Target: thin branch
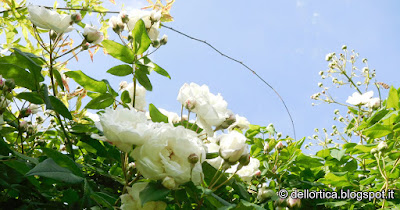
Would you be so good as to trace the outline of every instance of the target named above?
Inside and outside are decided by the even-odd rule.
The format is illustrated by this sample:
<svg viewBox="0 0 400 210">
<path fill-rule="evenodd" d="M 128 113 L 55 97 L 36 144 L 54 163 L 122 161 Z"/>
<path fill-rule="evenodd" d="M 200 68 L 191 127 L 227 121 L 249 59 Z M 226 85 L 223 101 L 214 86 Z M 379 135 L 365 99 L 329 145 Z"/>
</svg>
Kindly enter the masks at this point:
<svg viewBox="0 0 400 210">
<path fill-rule="evenodd" d="M 271 89 L 272 89 L 279 98 L 283 104 L 289 117 L 291 121 L 293 131 L 294 135 L 294 139 L 296 139 L 296 133 L 293 119 L 287 106 L 285 102 L 278 92 L 267 82 L 253 70 L 248 66 L 242 62 L 223 53 L 219 50 L 209 43 L 203 40 L 193 37 L 175 29 L 168 26 L 166 26 L 163 24 L 160 25 L 165 28 L 166 28 L 184 36 L 188 38 L 202 43 L 207 45 L 217 52 L 222 56 L 227 58 L 235 62 L 240 64 L 247 69 L 256 76 L 265 84 Z"/>
</svg>

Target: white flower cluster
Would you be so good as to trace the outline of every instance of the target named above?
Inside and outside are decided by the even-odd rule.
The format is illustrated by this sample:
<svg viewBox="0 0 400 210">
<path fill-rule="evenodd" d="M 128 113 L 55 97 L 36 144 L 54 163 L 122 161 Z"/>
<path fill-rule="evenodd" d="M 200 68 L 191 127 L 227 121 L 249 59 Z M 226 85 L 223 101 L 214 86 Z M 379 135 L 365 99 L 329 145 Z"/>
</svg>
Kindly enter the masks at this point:
<svg viewBox="0 0 400 210">
<path fill-rule="evenodd" d="M 109 26 L 119 35 L 123 30 L 127 30 L 130 32 L 133 30 L 137 22 L 142 19 L 145 25 L 148 34 L 153 43 L 166 44 L 168 39 L 166 35 L 163 36 L 161 40 L 158 40 L 159 34 L 159 30 L 161 22 L 160 23 L 161 16 L 162 18 L 161 10 L 156 10 L 148 11 L 135 9 L 130 12 L 129 15 L 125 12 L 121 12 L 118 16 L 114 16 L 110 18 L 109 22 Z"/>
<path fill-rule="evenodd" d="M 67 33 L 75 29 L 72 27 L 73 23 L 79 22 L 82 19 L 79 13 L 71 15 L 61 14 L 57 13 L 56 11 L 50 10 L 44 7 L 35 5 L 31 5 L 27 6 L 29 14 L 28 19 L 37 27 L 44 29 L 48 29 L 54 31 L 59 34 Z M 103 40 L 103 36 L 101 32 L 94 26 L 86 25 L 84 29 L 83 35 L 88 43 L 95 44 L 99 44 Z"/>
<path fill-rule="evenodd" d="M 380 99 L 376 97 L 374 98 L 372 98 L 374 93 L 372 92 L 374 91 L 368 91 L 367 93 L 361 94 L 357 92 L 353 93 L 351 97 L 350 95 L 346 101 L 346 103 L 348 103 L 355 106 L 360 106 L 365 105 L 369 108 L 378 108 L 380 105 Z"/>
</svg>

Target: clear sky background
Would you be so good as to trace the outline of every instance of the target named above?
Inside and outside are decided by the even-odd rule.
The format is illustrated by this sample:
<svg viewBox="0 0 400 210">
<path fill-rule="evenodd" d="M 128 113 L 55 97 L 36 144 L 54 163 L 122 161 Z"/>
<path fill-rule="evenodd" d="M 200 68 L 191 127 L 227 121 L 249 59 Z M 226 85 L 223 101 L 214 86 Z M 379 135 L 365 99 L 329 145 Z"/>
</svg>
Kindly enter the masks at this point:
<svg viewBox="0 0 400 210">
<path fill-rule="evenodd" d="M 285 100 L 293 117 L 298 138 L 314 135 L 314 128 L 330 128 L 333 123 L 333 111 L 337 106 L 324 104 L 312 107 L 310 96 L 319 91 L 317 84 L 321 79 L 317 72 L 327 69 L 326 54 L 334 51 L 339 52 L 344 44 L 360 53 L 360 58 L 368 58 L 370 69 L 376 69 L 378 81 L 400 87 L 398 62 L 400 61 L 400 1 L 345 0 L 331 1 L 304 0 L 290 1 L 275 1 L 259 0 L 255 1 L 209 0 L 198 1 L 188 0 L 176 0 L 170 13 L 176 20 L 167 25 L 210 43 L 223 52 L 247 64 L 276 89 Z M 223 57 L 202 43 L 196 42 L 164 28 L 160 35 L 167 34 L 169 38 L 168 44 L 154 54 L 153 61 L 171 73 L 172 81 L 153 73 L 150 77 L 154 90 L 147 93 L 147 101 L 167 110 L 179 113 L 181 105 L 176 99 L 180 87 L 186 82 L 209 85 L 212 94 L 221 93 L 233 112 L 246 117 L 253 124 L 267 125 L 272 122 L 277 130 L 292 136 L 292 130 L 290 120 L 279 98 L 265 85 L 242 66 Z M 116 77 L 106 73 L 108 69 L 121 63 L 110 56 L 105 57 L 100 50 L 95 56 L 92 64 L 87 52 L 82 53 L 79 62 L 72 61 L 68 67 L 72 70 L 80 70 L 97 79 L 108 79 L 116 90 L 120 81 L 132 79 Z M 120 10 L 122 3 L 126 9 L 143 7 L 148 3 L 144 0 L 117 1 L 117 6 L 105 0 L 105 6 L 112 10 Z M 335 98 L 343 102 L 355 91 L 338 91 Z M 37 1 L 30 0 L 32 3 L 52 6 L 54 1 L 49 0 Z M 95 13 L 92 18 L 88 17 L 82 20 L 86 23 L 90 21 L 96 26 Z M 110 28 L 110 39 L 117 40 Z M 60 0 L 60 6 L 64 6 Z"/>
</svg>

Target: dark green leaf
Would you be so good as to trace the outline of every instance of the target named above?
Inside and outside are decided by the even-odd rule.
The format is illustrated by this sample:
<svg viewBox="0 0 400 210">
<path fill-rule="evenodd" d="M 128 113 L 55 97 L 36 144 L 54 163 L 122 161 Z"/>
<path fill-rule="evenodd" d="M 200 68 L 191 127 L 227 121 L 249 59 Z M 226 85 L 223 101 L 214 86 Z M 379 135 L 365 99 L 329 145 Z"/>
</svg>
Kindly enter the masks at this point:
<svg viewBox="0 0 400 210">
<path fill-rule="evenodd" d="M 55 111 L 60 114 L 64 117 L 70 120 L 72 120 L 72 116 L 70 112 L 63 102 L 61 101 L 57 98 L 53 96 L 49 96 L 50 101 L 54 111 Z"/>
<path fill-rule="evenodd" d="M 135 74 L 138 81 L 146 90 L 151 91 L 152 89 L 152 85 L 147 75 L 148 74 L 147 70 L 143 69 L 144 68 L 140 68 L 135 71 Z"/>
<path fill-rule="evenodd" d="M 115 66 L 108 70 L 107 73 L 109 73 L 116 76 L 126 76 L 130 74 L 133 74 L 133 71 L 132 66 L 126 65 L 117 65 L 119 66 Z"/>
<path fill-rule="evenodd" d="M 0 74 L 3 78 L 8 79 L 13 79 L 16 85 L 27 88 L 31 90 L 37 90 L 37 88 L 35 82 L 34 76 L 25 70 L 25 69 L 13 64 L 4 63 L 0 63 Z"/>
<path fill-rule="evenodd" d="M 20 93 L 16 96 L 17 98 L 25 100 L 30 102 L 34 104 L 44 104 L 44 102 L 40 95 L 38 93 L 34 92 L 22 92 Z"/>
<path fill-rule="evenodd" d="M 163 122 L 168 123 L 168 117 L 162 114 L 153 104 L 149 104 L 149 108 L 150 116 L 153 122 Z"/>
<path fill-rule="evenodd" d="M 54 179 L 57 180 L 62 181 L 73 184 L 78 183 L 83 181 L 84 179 L 73 174 L 71 171 L 56 164 L 53 159 L 49 158 L 40 163 L 26 174 L 26 176 L 30 176 L 35 175 L 41 176 Z"/>
<path fill-rule="evenodd" d="M 41 149 L 48 157 L 53 159 L 59 166 L 67 168 L 72 171 L 75 175 L 79 176 L 83 176 L 81 171 L 74 161 L 67 156 L 55 150 L 48 148 L 41 148 Z"/>
<path fill-rule="evenodd" d="M 152 201 L 156 201 L 164 199 L 169 193 L 171 190 L 168 189 L 159 184 L 151 182 L 146 186 L 146 188 L 142 190 L 139 194 L 139 197 L 141 201 L 142 205 L 143 205 L 148 202 Z"/>
<path fill-rule="evenodd" d="M 127 47 L 114 41 L 108 40 L 104 40 L 102 43 L 103 46 L 106 50 L 108 54 L 109 54 L 115 58 L 122 61 L 126 63 L 132 64 L 134 62 L 135 56 L 133 52 Z"/>
<path fill-rule="evenodd" d="M 53 73 L 54 76 L 56 80 L 59 87 L 64 91 L 64 86 L 60 72 L 58 70 L 54 70 Z"/>
<path fill-rule="evenodd" d="M 113 209 L 113 204 L 115 203 L 116 199 L 113 197 L 105 193 L 101 192 L 95 192 L 90 194 L 90 197 L 98 203 L 105 207 L 110 208 L 108 209 Z"/>
</svg>

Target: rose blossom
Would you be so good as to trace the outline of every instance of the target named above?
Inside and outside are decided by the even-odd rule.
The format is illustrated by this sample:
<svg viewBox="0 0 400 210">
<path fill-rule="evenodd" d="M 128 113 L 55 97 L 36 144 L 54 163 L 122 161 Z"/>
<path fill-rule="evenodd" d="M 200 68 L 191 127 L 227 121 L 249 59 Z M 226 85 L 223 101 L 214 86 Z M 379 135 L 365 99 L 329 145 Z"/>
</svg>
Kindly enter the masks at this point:
<svg viewBox="0 0 400 210">
<path fill-rule="evenodd" d="M 178 185 L 182 184 L 191 180 L 196 184 L 200 184 L 203 174 L 201 164 L 205 158 L 205 149 L 200 139 L 198 138 L 196 133 L 181 126 L 177 127 L 164 123 L 163 125 L 153 137 L 140 146 L 135 148 L 131 154 L 131 155 L 135 160 L 137 168 L 144 177 L 150 179 L 161 180 L 168 176 Z M 190 157 L 197 157 L 199 158 L 197 163 L 190 163 Z"/>
<path fill-rule="evenodd" d="M 213 131 L 211 126 L 218 126 L 222 124 L 229 116 L 229 112 L 227 108 L 227 103 L 220 94 L 216 95 L 210 93 L 209 89 L 206 85 L 200 86 L 194 83 L 189 84 L 185 83 L 181 88 L 178 95 L 177 100 L 188 109 L 197 114 L 197 123 L 212 137 Z"/>
<path fill-rule="evenodd" d="M 103 42 L 103 36 L 99 30 L 94 26 L 91 26 L 87 24 L 84 29 L 83 37 L 84 36 L 86 40 L 86 41 L 92 44 L 99 44 L 102 40 Z"/>
<path fill-rule="evenodd" d="M 253 176 L 255 176 L 258 171 L 259 173 L 260 162 L 258 159 L 250 157 L 250 162 L 247 166 L 243 166 L 240 170 L 238 170 L 236 174 L 237 174 L 241 177 L 243 181 L 248 182 L 250 182 Z M 236 170 L 239 164 L 236 165 L 227 170 L 228 173 L 234 173 Z"/>
<path fill-rule="evenodd" d="M 239 160 L 241 156 L 248 153 L 247 149 L 246 138 L 244 135 L 236 131 L 233 131 L 227 134 L 223 134 L 218 137 L 220 148 L 220 156 L 226 161 L 231 164 L 234 164 Z"/>
<path fill-rule="evenodd" d="M 29 15 L 28 19 L 36 26 L 44 29 L 48 29 L 56 31 L 58 33 L 66 33 L 72 31 L 73 29 L 71 26 L 73 22 L 71 16 L 72 15 L 60 14 L 58 13 L 40 6 L 34 5 L 30 5 L 26 8 L 28 8 Z"/>
<path fill-rule="evenodd" d="M 100 115 L 100 125 L 97 123 L 96 125 L 98 129 L 103 131 L 104 135 L 108 140 L 114 144 L 124 152 L 129 152 L 132 148 L 133 145 L 141 145 L 154 134 L 160 125 L 156 123 L 152 123 L 147 120 L 145 113 L 137 111 L 133 109 L 130 110 L 122 107 L 118 107 L 114 110 L 111 108 L 107 108 L 104 113 Z"/>
</svg>

